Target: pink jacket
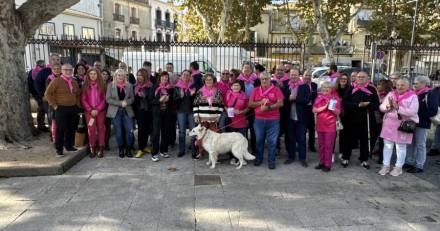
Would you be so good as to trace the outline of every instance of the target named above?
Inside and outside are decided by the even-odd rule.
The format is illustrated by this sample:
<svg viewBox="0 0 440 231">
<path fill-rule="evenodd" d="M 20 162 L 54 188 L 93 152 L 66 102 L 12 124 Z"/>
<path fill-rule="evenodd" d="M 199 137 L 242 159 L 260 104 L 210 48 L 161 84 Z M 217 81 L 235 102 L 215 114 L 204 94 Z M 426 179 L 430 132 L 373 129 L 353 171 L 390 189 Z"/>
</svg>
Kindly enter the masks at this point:
<svg viewBox="0 0 440 231">
<path fill-rule="evenodd" d="M 336 95 L 332 95 L 327 96 L 320 94 L 319 94 L 313 106 L 313 108 L 318 108 L 322 107 L 326 104 L 332 99 L 336 100 L 335 110 L 333 111 L 329 110 L 328 108 L 323 111 L 317 113 L 316 118 L 316 128 L 317 132 L 336 132 L 336 125 L 337 117 L 339 114 L 341 110 L 341 102 L 340 98 Z"/>
<path fill-rule="evenodd" d="M 388 111 L 387 113 L 387 107 L 389 103 L 389 97 L 394 97 L 391 91 L 384 99 L 380 106 L 380 110 L 385 113 L 383 120 L 383 124 L 382 129 L 380 136 L 381 138 L 400 144 L 411 144 L 412 142 L 413 134 L 398 131 L 398 128 L 401 122 L 407 120 L 411 120 L 417 123 L 419 122 L 418 114 L 418 110 L 419 104 L 417 95 L 413 94 L 413 95 L 401 101 L 398 112 L 401 116 L 403 120 L 398 120 L 398 115 L 396 110 Z"/>
<path fill-rule="evenodd" d="M 89 86 L 87 89 L 83 89 L 81 96 L 81 100 L 83 107 L 85 111 L 89 112 L 94 109 L 99 111 L 100 112 L 105 110 L 106 108 L 105 91 L 101 92 L 100 92 L 98 87 Z"/>
</svg>

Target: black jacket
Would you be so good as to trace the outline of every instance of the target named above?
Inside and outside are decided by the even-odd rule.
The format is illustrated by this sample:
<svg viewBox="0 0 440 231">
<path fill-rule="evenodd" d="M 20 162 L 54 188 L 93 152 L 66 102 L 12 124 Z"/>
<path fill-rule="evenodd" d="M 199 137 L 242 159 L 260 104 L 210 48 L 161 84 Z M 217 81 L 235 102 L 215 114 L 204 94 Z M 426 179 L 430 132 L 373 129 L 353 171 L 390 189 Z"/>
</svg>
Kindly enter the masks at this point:
<svg viewBox="0 0 440 231">
<path fill-rule="evenodd" d="M 171 111 L 172 107 L 173 104 L 176 96 L 175 92 L 175 88 L 169 88 L 167 91 L 167 92 L 169 96 L 169 100 L 166 104 L 166 109 L 161 108 L 161 106 L 159 100 L 161 96 L 159 91 L 157 94 L 155 93 L 157 88 L 158 88 L 158 85 L 154 85 L 152 89 L 150 91 L 148 99 L 150 103 L 151 107 L 151 111 L 153 112 L 153 116 L 158 116 L 160 115 L 160 111 L 165 111 L 163 110 Z"/>
<path fill-rule="evenodd" d="M 316 99 L 317 95 L 317 84 L 312 82 L 311 85 L 311 90 L 310 88 L 307 84 L 303 84 L 298 87 L 298 91 L 296 99 L 295 98 L 297 117 L 298 115 L 298 121 L 302 123 L 308 123 L 310 118 L 309 118 L 312 112 L 312 108 L 313 104 Z"/>
<path fill-rule="evenodd" d="M 342 102 L 344 110 L 344 115 L 346 118 L 346 120 L 352 122 L 351 124 L 367 124 L 367 114 L 379 109 L 379 99 L 378 94 L 376 90 L 373 86 L 367 86 L 367 88 L 372 94 L 368 95 L 368 94 L 364 92 L 359 90 L 352 94 L 353 87 L 351 86 L 346 92 L 343 98 Z M 359 102 L 371 102 L 367 107 L 359 107 Z M 370 120 L 372 119 L 370 114 Z"/>
<path fill-rule="evenodd" d="M 417 125 L 417 127 L 428 129 L 430 129 L 431 124 L 430 117 L 434 116 L 436 115 L 438 111 L 439 99 L 439 92 L 440 92 L 439 88 L 434 89 L 434 90 L 418 95 L 419 105 L 418 114 L 419 118 L 419 122 Z"/>
<path fill-rule="evenodd" d="M 46 88 L 46 84 L 48 77 L 48 76 L 52 74 L 51 68 L 45 67 L 47 68 L 42 69 L 37 75 L 34 81 L 34 86 L 36 93 L 38 99 L 42 99 L 44 96 L 44 95 Z"/>
<path fill-rule="evenodd" d="M 183 97 L 181 97 L 180 91 L 182 90 L 178 87 L 176 87 L 175 90 L 176 94 L 175 92 L 176 97 L 175 99 L 176 109 L 178 113 L 192 113 L 193 111 L 193 104 L 195 97 L 196 94 L 195 94 L 191 96 L 190 93 L 191 92 L 185 92 Z"/>
</svg>

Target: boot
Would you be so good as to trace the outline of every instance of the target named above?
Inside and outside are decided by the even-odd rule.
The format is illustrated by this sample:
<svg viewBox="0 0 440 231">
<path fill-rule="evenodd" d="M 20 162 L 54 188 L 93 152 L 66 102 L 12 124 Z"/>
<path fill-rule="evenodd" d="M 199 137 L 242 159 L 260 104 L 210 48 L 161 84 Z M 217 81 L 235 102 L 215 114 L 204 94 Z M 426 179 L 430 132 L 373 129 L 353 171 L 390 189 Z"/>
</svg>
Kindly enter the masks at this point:
<svg viewBox="0 0 440 231">
<path fill-rule="evenodd" d="M 103 158 L 104 156 L 104 148 L 105 150 L 104 146 L 101 146 L 99 147 L 98 158 Z"/>
<path fill-rule="evenodd" d="M 132 149 L 129 145 L 128 147 L 127 145 L 125 154 L 128 158 L 132 158 L 133 156 Z"/>
<path fill-rule="evenodd" d="M 124 158 L 125 157 L 124 148 L 121 146 L 119 146 L 119 156 L 120 158 Z"/>
<path fill-rule="evenodd" d="M 92 158 L 94 158 L 96 155 L 96 148 L 92 146 L 93 147 L 90 147 L 89 157 Z"/>
</svg>

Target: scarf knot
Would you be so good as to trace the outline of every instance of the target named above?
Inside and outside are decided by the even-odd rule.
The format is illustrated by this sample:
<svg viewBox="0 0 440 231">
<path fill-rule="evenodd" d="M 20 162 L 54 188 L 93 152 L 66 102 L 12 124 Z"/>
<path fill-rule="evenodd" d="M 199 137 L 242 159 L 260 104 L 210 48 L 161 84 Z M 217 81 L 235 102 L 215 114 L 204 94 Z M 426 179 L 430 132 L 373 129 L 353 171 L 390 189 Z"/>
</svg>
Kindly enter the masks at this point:
<svg viewBox="0 0 440 231">
<path fill-rule="evenodd" d="M 71 77 L 66 77 L 65 75 L 61 75 L 61 77 L 65 82 L 66 80 L 66 82 L 71 93 L 73 94 L 73 84 L 72 80 L 73 81 Z"/>
<path fill-rule="evenodd" d="M 251 84 L 253 84 L 256 79 L 258 79 L 257 75 L 254 73 L 252 73 L 247 76 L 245 76 L 242 72 L 237 79 L 237 80 L 241 80 L 245 82 L 245 84 L 253 83 Z"/>
</svg>

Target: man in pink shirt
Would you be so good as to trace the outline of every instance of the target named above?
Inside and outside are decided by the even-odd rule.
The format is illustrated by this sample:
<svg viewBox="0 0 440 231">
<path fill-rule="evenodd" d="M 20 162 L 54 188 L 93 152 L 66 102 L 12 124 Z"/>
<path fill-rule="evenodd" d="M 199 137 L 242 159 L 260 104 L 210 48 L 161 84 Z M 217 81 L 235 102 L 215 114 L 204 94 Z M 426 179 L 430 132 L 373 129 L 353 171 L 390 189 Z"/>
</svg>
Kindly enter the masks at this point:
<svg viewBox="0 0 440 231">
<path fill-rule="evenodd" d="M 269 75 L 265 74 L 260 77 L 261 82 L 261 86 L 254 88 L 249 100 L 249 107 L 254 108 L 255 112 L 255 119 L 254 126 L 256 137 L 256 159 L 254 165 L 258 166 L 262 164 L 265 141 L 267 138 L 268 144 L 268 165 L 269 169 L 275 169 L 275 160 L 277 139 L 280 127 L 280 115 L 279 108 L 283 106 L 284 96 L 279 88 L 271 84 L 271 79 Z"/>
</svg>

